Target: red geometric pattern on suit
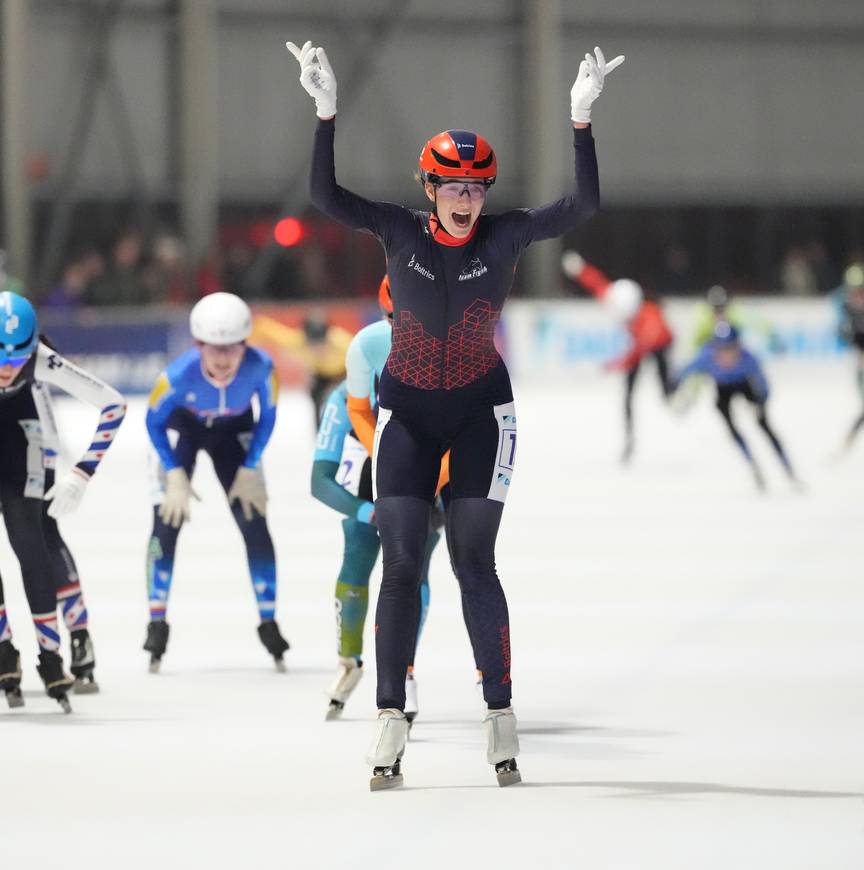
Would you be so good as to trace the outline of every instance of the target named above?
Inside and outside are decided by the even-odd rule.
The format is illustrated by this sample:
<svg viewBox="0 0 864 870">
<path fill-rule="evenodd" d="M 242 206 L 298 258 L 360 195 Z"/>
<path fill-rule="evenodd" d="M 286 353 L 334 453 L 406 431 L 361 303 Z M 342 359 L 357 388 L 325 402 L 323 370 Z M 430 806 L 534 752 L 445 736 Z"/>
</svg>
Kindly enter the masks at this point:
<svg viewBox="0 0 864 870">
<path fill-rule="evenodd" d="M 449 328 L 447 341 L 443 342 L 426 332 L 421 322 L 408 310 L 400 311 L 394 321 L 392 345 L 387 367 L 392 376 L 410 386 L 428 390 L 444 388 L 448 390 L 465 386 L 477 380 L 498 364 L 499 356 L 494 345 L 494 333 L 501 311 L 492 308 L 488 301 L 477 299 L 465 309 L 462 321 Z M 442 362 L 444 367 L 442 380 Z"/>
</svg>

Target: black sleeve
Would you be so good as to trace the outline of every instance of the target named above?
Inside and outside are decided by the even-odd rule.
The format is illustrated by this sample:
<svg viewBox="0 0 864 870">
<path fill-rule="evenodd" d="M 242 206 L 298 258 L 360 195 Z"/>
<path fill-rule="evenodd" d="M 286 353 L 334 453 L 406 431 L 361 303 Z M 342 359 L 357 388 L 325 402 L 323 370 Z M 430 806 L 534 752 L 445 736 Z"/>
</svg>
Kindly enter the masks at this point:
<svg viewBox="0 0 864 870">
<path fill-rule="evenodd" d="M 378 237 L 387 248 L 395 226 L 403 222 L 412 222 L 411 214 L 407 209 L 394 204 L 368 200 L 340 186 L 336 181 L 334 152 L 335 120 L 320 120 L 316 129 L 310 179 L 311 201 L 326 215 L 353 229 L 366 230 Z"/>
<path fill-rule="evenodd" d="M 593 215 L 599 208 L 599 177 L 593 136 L 590 127 L 574 129 L 575 167 L 575 186 L 572 192 L 558 201 L 535 208 L 516 210 L 500 215 L 495 221 L 500 244 L 512 247 L 518 253 L 532 242 L 559 237 L 569 230 Z"/>
</svg>

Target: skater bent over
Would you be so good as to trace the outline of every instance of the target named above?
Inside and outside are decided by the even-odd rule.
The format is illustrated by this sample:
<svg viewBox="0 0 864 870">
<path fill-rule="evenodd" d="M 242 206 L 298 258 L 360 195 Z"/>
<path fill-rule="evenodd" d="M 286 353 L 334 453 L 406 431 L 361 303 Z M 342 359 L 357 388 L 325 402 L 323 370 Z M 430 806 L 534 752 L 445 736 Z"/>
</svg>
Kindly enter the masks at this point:
<svg viewBox="0 0 864 870">
<path fill-rule="evenodd" d="M 741 345 L 737 329 L 730 324 L 721 321 L 715 326 L 713 338 L 678 375 L 673 381 L 673 389 L 679 388 L 689 376 L 696 374 L 706 374 L 715 381 L 717 389 L 716 405 L 727 426 L 731 436 L 748 463 L 758 489 L 765 490 L 764 477 L 746 441 L 733 420 L 731 403 L 734 396 L 741 396 L 754 407 L 758 424 L 768 438 L 790 481 L 799 489 L 800 485 L 781 442 L 768 420 L 766 406 L 769 393 L 769 387 L 761 366 L 755 356 Z"/>
<path fill-rule="evenodd" d="M 501 785 L 518 781 L 516 722 L 511 705 L 511 648 L 506 600 L 495 569 L 495 541 L 513 469 L 516 441 L 516 417 L 509 377 L 492 338 L 521 253 L 531 242 L 559 236 L 596 211 L 599 197 L 597 167 L 589 122 L 591 104 L 602 90 L 604 75 L 624 61 L 620 57 L 607 65 L 601 51 L 585 58 L 571 93 L 577 190 L 553 204 L 493 216 L 481 214 L 498 169 L 495 153 L 483 136 L 463 130 L 447 130 L 425 143 L 419 162 L 420 177 L 432 210 L 421 211 L 359 197 L 336 183 L 334 160 L 336 79 L 324 51 L 307 43 L 301 48 L 288 44 L 301 67 L 300 83 L 315 100 L 319 119 L 311 172 L 312 201 L 326 214 L 352 228 L 370 231 L 384 246 L 394 307 L 392 348 L 381 379 L 372 471 L 376 519 L 382 540 L 383 576 L 376 614 L 377 699 L 379 711 L 375 737 L 366 759 L 373 768 L 372 790 L 399 785 L 407 731 L 404 675 L 412 654 L 423 558 L 442 457 L 449 448 L 452 499 L 447 512 L 447 532 L 453 566 L 465 599 L 473 648 L 483 675 L 488 762 L 495 766 Z"/>
<path fill-rule="evenodd" d="M 150 617 L 144 649 L 151 654 L 150 670 L 157 673 L 167 646 L 169 625 L 166 619 L 177 539 L 183 522 L 190 518 L 191 481 L 199 449 L 208 453 L 244 540 L 260 618 L 258 636 L 280 670 L 284 670 L 283 655 L 289 647 L 275 621 L 277 584 L 274 548 L 266 520 L 267 493 L 260 461 L 276 420 L 277 382 L 270 357 L 245 343 L 251 331 L 251 311 L 244 301 L 232 294 L 219 292 L 204 297 L 191 309 L 190 328 L 197 345 L 173 361 L 157 380 L 150 397 L 146 426 L 156 454 L 153 458 L 155 477 L 153 528 L 148 548 L 147 571 Z M 256 422 L 252 407 L 255 398 L 259 408 Z M 169 431 L 177 437 L 173 447 L 169 437 Z"/>
<path fill-rule="evenodd" d="M 55 573 L 46 541 L 42 499 L 49 500 L 48 515 L 53 521 L 77 508 L 85 492 L 86 486 L 113 441 L 126 410 L 123 398 L 118 392 L 39 342 L 36 314 L 27 298 L 5 291 L 0 294 L 0 500 L 10 542 L 19 562 L 40 648 L 38 669 L 49 695 L 69 711 L 67 695 L 73 681 L 63 672 L 58 629 Z M 100 409 L 99 421 L 90 446 L 80 461 L 46 492 L 43 429 L 36 398 L 43 384 L 59 387 L 71 395 Z M 21 676 L 20 657 L 13 644 L 0 586 L 0 685 L 13 705 L 23 703 L 19 688 Z"/>
</svg>

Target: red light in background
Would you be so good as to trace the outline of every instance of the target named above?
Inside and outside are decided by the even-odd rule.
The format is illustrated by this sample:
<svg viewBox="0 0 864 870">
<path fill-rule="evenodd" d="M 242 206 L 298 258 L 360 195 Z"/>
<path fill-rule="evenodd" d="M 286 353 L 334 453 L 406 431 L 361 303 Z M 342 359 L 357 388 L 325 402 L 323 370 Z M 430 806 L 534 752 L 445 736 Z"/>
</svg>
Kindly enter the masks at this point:
<svg viewBox="0 0 864 870">
<path fill-rule="evenodd" d="M 305 234 L 305 231 L 302 223 L 299 219 L 292 217 L 287 217 L 278 221 L 275 226 L 273 233 L 276 242 L 283 247 L 290 247 L 299 243 Z"/>
</svg>

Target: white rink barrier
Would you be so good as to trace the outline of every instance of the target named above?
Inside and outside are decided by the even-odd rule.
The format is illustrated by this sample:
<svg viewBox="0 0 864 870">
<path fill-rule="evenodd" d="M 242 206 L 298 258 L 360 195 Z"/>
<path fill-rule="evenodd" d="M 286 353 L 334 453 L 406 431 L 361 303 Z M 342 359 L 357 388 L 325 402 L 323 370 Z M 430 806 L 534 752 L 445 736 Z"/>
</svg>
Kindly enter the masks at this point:
<svg viewBox="0 0 864 870">
<path fill-rule="evenodd" d="M 594 300 L 514 301 L 507 304 L 502 320 L 500 347 L 515 378 L 561 379 L 596 370 L 602 363 L 625 351 L 630 342 L 627 332 L 614 321 L 604 306 Z M 745 317 L 744 342 L 753 352 L 776 361 L 828 361 L 848 352 L 838 338 L 838 311 L 831 298 L 815 299 L 748 298 L 740 301 Z M 694 339 L 700 302 L 696 300 L 668 300 L 662 305 L 675 336 L 674 355 L 676 362 L 686 361 L 695 351 Z"/>
</svg>

